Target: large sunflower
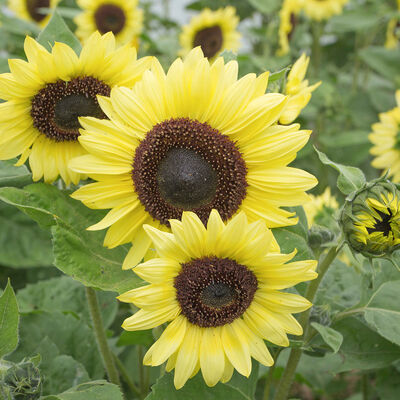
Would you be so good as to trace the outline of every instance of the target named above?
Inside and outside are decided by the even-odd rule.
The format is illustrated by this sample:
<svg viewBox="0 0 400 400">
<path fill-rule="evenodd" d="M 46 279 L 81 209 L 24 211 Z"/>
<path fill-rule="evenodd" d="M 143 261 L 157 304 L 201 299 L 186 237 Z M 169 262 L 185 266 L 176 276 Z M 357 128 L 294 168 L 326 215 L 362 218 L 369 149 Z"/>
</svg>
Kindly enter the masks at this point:
<svg viewBox="0 0 400 400">
<path fill-rule="evenodd" d="M 304 0 L 304 10 L 307 16 L 308 16 L 312 19 L 319 21 L 327 19 L 335 15 L 341 14 L 344 6 L 350 0 Z"/>
<path fill-rule="evenodd" d="M 374 145 L 369 152 L 376 157 L 372 162 L 373 167 L 384 170 L 384 173 L 388 171 L 394 182 L 400 183 L 400 89 L 396 93 L 397 107 L 389 111 L 379 115 L 380 122 L 373 124 L 372 127 L 373 132 L 369 135 L 369 139 Z"/>
<path fill-rule="evenodd" d="M 225 225 L 217 211 L 212 210 L 206 228 L 195 213 L 183 212 L 182 221 L 170 220 L 172 234 L 160 231 L 149 225 L 144 227 L 153 242 L 159 258 L 155 258 L 137 266 L 133 272 L 151 284 L 127 292 L 119 297 L 121 301 L 133 303 L 142 309 L 124 321 L 123 328 L 130 331 L 149 329 L 171 321 L 161 336 L 144 357 L 144 364 L 158 366 L 167 360 L 167 372 L 175 368 L 174 382 L 177 389 L 181 388 L 190 377 L 195 375 L 200 369 L 207 385 L 214 386 L 220 381 L 225 382 L 230 380 L 234 368 L 242 375 L 249 376 L 251 369 L 251 356 L 267 367 L 274 362 L 263 340 L 267 340 L 279 346 L 289 346 L 287 334 L 302 335 L 302 328 L 291 314 L 307 310 L 311 305 L 308 300 L 298 295 L 279 291 L 304 281 L 316 278 L 316 261 L 310 260 L 288 263 L 294 254 L 281 254 L 271 247 L 273 236 L 262 221 L 248 223 L 245 213 L 241 212 Z"/>
<path fill-rule="evenodd" d="M 10 159 L 22 154 L 18 164 L 24 163 L 28 157 L 34 180 L 39 180 L 42 176 L 46 182 L 51 183 L 60 175 L 67 185 L 71 182 L 77 184 L 81 175 L 70 170 L 66 167 L 70 159 L 86 153 L 78 141 L 79 127 L 78 116 L 95 116 L 99 118 L 107 118 L 97 103 L 97 94 L 108 96 L 112 87 L 119 85 L 131 86 L 140 79 L 144 71 L 152 62 L 151 57 L 136 61 L 136 52 L 134 48 L 126 47 L 115 51 L 114 37 L 111 33 L 103 36 L 97 33 L 92 35 L 78 57 L 70 47 L 62 43 L 56 43 L 50 53 L 33 39 L 28 37 L 25 41 L 25 51 L 28 62 L 18 59 L 9 60 L 10 73 L 0 74 L 0 98 L 8 101 L 0 104 L 0 159 Z"/>
<path fill-rule="evenodd" d="M 224 50 L 230 50 L 236 52 L 240 46 L 240 34 L 236 29 L 240 19 L 236 16 L 234 7 L 229 6 L 213 11 L 207 8 L 203 10 L 200 14 L 192 18 L 189 24 L 183 27 L 183 30 L 180 36 L 180 40 L 181 48 L 180 55 L 187 55 L 193 47 L 201 46 L 203 53 L 207 58 L 212 59 Z"/>
<path fill-rule="evenodd" d="M 105 246 L 112 247 L 134 240 L 134 245 L 124 263 L 124 268 L 132 267 L 141 260 L 151 244 L 141 225 L 147 223 L 168 230 L 170 218 L 180 218 L 183 210 L 196 212 L 205 223 L 212 208 L 217 209 L 225 222 L 240 210 L 244 210 L 252 221 L 263 218 L 269 227 L 292 225 L 297 222 L 292 213 L 279 207 L 303 204 L 309 199 L 305 192 L 317 183 L 316 178 L 304 171 L 286 166 L 296 158 L 296 152 L 308 142 L 310 131 L 299 131 L 299 125 L 284 126 L 274 125 L 286 103 L 285 96 L 275 93 L 265 94 L 268 72 L 257 77 L 251 73 L 237 81 L 238 65 L 236 61 L 226 63 L 221 56 L 212 64 L 204 57 L 200 48 L 195 48 L 183 62 L 179 58 L 173 63 L 166 76 L 160 65 L 145 73 L 134 89 L 114 88 L 110 98 L 98 98 L 101 107 L 110 120 L 81 117 L 80 121 L 85 130 L 81 130 L 80 143 L 90 154 L 73 160 L 69 166 L 76 172 L 88 175 L 98 181 L 81 188 L 72 195 L 92 208 L 112 208 L 105 218 L 90 228 L 95 230 L 110 227 L 105 238 Z"/>
<path fill-rule="evenodd" d="M 277 52 L 278 56 L 282 56 L 288 53 L 290 49 L 289 42 L 291 36 L 294 30 L 296 17 L 302 9 L 304 4 L 304 0 L 284 0 L 282 7 L 279 13 L 280 20 L 279 31 L 279 48 Z"/>
<path fill-rule="evenodd" d="M 22 19 L 37 23 L 42 27 L 46 25 L 50 17 L 50 15 L 45 14 L 41 12 L 40 8 L 55 8 L 60 0 L 8 0 L 8 5 L 11 10 L 15 12 L 16 16 Z"/>
<path fill-rule="evenodd" d="M 307 71 L 310 59 L 303 53 L 299 59 L 294 63 L 288 75 L 285 90 L 285 92 L 288 96 L 288 101 L 280 117 L 279 122 L 283 124 L 288 124 L 293 122 L 298 116 L 302 110 L 307 105 L 311 98 L 311 94 L 322 82 L 317 82 L 316 84 L 309 86 L 309 81 L 304 79 Z"/>
<path fill-rule="evenodd" d="M 78 5 L 84 11 L 73 19 L 77 25 L 76 35 L 84 42 L 88 39 L 93 32 L 98 31 L 102 34 L 112 32 L 115 36 L 116 41 L 118 45 L 127 44 L 133 44 L 137 43 L 137 38 L 142 29 L 143 15 L 142 10 L 138 8 L 138 0 L 77 0 Z"/>
</svg>

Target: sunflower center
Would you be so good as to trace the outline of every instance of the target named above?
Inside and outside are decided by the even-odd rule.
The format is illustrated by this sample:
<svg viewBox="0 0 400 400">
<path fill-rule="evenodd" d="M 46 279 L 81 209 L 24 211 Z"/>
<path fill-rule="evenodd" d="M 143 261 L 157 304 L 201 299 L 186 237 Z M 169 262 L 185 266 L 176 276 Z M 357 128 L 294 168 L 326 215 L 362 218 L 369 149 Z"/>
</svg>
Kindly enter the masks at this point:
<svg viewBox="0 0 400 400">
<path fill-rule="evenodd" d="M 67 82 L 61 80 L 54 83 L 49 83 L 34 96 L 31 105 L 31 113 L 34 127 L 49 138 L 57 142 L 66 141 L 74 141 L 78 139 L 80 126 L 78 118 L 82 116 L 90 116 L 102 119 L 107 118 L 99 106 L 96 95 L 110 96 L 110 87 L 104 83 L 92 77 L 79 77 Z"/>
<path fill-rule="evenodd" d="M 222 326 L 231 323 L 242 315 L 250 305 L 257 289 L 257 280 L 253 272 L 243 265 L 239 264 L 235 261 L 227 258 L 205 257 L 182 264 L 181 273 L 175 278 L 176 298 L 180 305 L 182 313 L 191 323 L 203 327 L 213 327 Z"/>
<path fill-rule="evenodd" d="M 167 202 L 175 207 L 181 208 L 185 210 L 189 210 L 200 207 L 209 203 L 214 197 L 216 190 L 216 173 L 210 164 L 197 153 L 193 150 L 182 148 L 172 148 L 167 153 L 165 157 L 160 163 L 157 176 L 157 181 L 161 195 Z"/>
<path fill-rule="evenodd" d="M 376 232 L 380 232 L 385 236 L 387 237 L 391 231 L 391 226 L 390 224 L 392 216 L 392 213 L 390 209 L 388 209 L 389 214 L 384 213 L 378 210 L 374 209 L 374 211 L 378 213 L 381 218 L 381 220 L 375 219 L 375 223 L 373 228 L 367 228 L 368 233 L 370 234 Z"/>
<path fill-rule="evenodd" d="M 209 58 L 213 58 L 221 49 L 223 44 L 223 35 L 220 26 L 216 25 L 216 26 L 209 27 L 201 30 L 196 33 L 193 42 L 193 47 L 201 46 L 203 52 L 205 57 Z"/>
<path fill-rule="evenodd" d="M 96 11 L 94 15 L 96 26 L 100 33 L 104 34 L 111 31 L 115 35 L 122 31 L 125 25 L 126 17 L 124 11 L 119 7 L 113 4 L 102 4 Z"/>
<path fill-rule="evenodd" d="M 205 224 L 208 219 L 209 214 L 213 208 L 217 209 L 224 220 L 228 220 L 238 209 L 246 195 L 246 165 L 240 153 L 233 142 L 226 136 L 221 134 L 207 124 L 186 118 L 178 118 L 164 121 L 156 125 L 149 131 L 136 150 L 133 164 L 132 177 L 135 189 L 139 199 L 146 210 L 153 218 L 168 226 L 168 219 L 180 219 L 183 211 L 194 211 Z"/>
<path fill-rule="evenodd" d="M 49 8 L 50 6 L 50 0 L 26 0 L 26 7 L 27 11 L 33 20 L 37 22 L 41 22 L 46 16 L 47 15 L 42 12 L 38 10 L 41 8 Z"/>
</svg>

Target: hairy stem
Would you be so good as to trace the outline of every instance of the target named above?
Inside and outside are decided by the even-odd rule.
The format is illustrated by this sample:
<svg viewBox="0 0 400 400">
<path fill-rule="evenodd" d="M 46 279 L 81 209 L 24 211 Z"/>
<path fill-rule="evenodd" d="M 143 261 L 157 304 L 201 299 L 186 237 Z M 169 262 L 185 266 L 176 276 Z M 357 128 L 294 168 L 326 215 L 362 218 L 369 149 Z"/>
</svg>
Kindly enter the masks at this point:
<svg viewBox="0 0 400 400">
<path fill-rule="evenodd" d="M 108 345 L 98 301 L 96 293 L 94 289 L 89 287 L 85 287 L 87 300 L 92 321 L 95 335 L 99 351 L 101 355 L 105 369 L 107 373 L 110 382 L 115 384 L 120 385 L 119 375 L 114 362 L 113 356 Z"/>
<path fill-rule="evenodd" d="M 276 392 L 273 400 L 286 400 L 294 379 L 295 373 L 303 351 L 301 348 L 292 348 L 290 354 L 286 367 Z M 311 303 L 313 302 L 319 286 L 323 278 L 329 267 L 337 255 L 339 247 L 332 247 L 319 264 L 318 269 L 318 277 L 309 283 L 306 292 L 305 296 Z M 307 342 L 309 333 L 309 320 L 311 308 L 300 315 L 299 322 L 303 328 L 303 341 Z"/>
</svg>

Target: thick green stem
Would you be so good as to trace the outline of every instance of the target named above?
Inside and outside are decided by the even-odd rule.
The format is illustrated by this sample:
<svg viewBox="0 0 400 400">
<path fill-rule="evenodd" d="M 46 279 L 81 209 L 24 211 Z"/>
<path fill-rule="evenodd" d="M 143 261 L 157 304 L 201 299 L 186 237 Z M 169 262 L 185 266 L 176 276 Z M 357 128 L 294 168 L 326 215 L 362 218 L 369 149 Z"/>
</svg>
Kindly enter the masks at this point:
<svg viewBox="0 0 400 400">
<path fill-rule="evenodd" d="M 319 75 L 320 66 L 321 62 L 321 51 L 322 51 L 320 43 L 320 39 L 323 27 L 324 26 L 320 23 L 315 22 L 312 26 L 313 43 L 312 44 L 312 63 L 315 76 L 316 77 L 320 76 Z"/>
<path fill-rule="evenodd" d="M 273 400 L 286 400 L 293 382 L 298 363 L 299 363 L 303 350 L 300 348 L 292 348 L 290 354 L 286 367 L 276 392 Z M 320 263 L 318 267 L 318 277 L 309 283 L 306 291 L 305 296 L 311 303 L 313 302 L 319 286 L 323 278 L 329 267 L 337 255 L 338 254 L 339 246 L 331 248 L 327 254 Z M 303 341 L 307 342 L 309 333 L 308 325 L 311 309 L 310 309 L 300 315 L 299 322 L 303 328 Z"/>
<path fill-rule="evenodd" d="M 367 373 L 364 373 L 362 376 L 362 390 L 363 400 L 368 400 L 369 398 L 369 377 Z"/>
<path fill-rule="evenodd" d="M 119 375 L 114 362 L 113 356 L 108 345 L 98 301 L 96 293 L 93 288 L 85 287 L 87 299 L 92 320 L 95 335 L 99 350 L 102 357 L 103 363 L 108 376 L 110 382 L 115 384 L 120 385 Z"/>
<path fill-rule="evenodd" d="M 266 380 L 264 389 L 263 400 L 269 400 L 269 397 L 273 381 L 274 372 L 275 370 L 277 361 L 279 356 L 281 352 L 281 349 L 278 349 L 275 355 L 274 359 L 274 363 L 269 369 L 266 378 Z"/>
</svg>

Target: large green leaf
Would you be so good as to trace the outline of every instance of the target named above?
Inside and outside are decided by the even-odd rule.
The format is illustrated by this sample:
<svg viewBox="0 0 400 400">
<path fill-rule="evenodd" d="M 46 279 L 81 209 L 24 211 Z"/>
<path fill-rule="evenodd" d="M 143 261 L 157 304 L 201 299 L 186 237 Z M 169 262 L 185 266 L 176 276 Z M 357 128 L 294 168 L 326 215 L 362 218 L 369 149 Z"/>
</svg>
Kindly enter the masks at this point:
<svg viewBox="0 0 400 400">
<path fill-rule="evenodd" d="M 377 373 L 376 390 L 382 400 L 398 400 L 400 391 L 400 372 L 394 368 L 389 369 L 381 370 Z"/>
<path fill-rule="evenodd" d="M 251 5 L 258 11 L 265 14 L 270 14 L 278 10 L 281 5 L 281 4 L 280 0 L 248 0 Z"/>
<path fill-rule="evenodd" d="M 226 384 L 219 383 L 214 387 L 210 389 L 204 382 L 200 372 L 193 378 L 188 381 L 182 389 L 176 390 L 173 383 L 173 374 L 169 373 L 160 378 L 155 385 L 152 386 L 152 393 L 147 396 L 145 400 L 195 400 L 199 399 L 204 400 L 250 400 L 253 398 L 248 396 L 237 388 L 232 387 Z"/>
<path fill-rule="evenodd" d="M 55 42 L 62 42 L 68 45 L 78 54 L 80 53 L 81 49 L 81 45 L 77 37 L 73 34 L 57 11 L 54 12 L 50 20 L 42 32 L 41 32 L 36 40 L 50 51 Z"/>
<path fill-rule="evenodd" d="M 67 276 L 64 276 L 38 282 L 34 284 L 28 284 L 25 288 L 18 291 L 17 296 L 20 312 L 25 313 L 36 311 L 43 311 L 52 312 L 56 311 L 73 313 L 90 325 L 91 322 L 84 286 L 78 282 Z M 108 292 L 98 291 L 98 298 L 105 328 L 109 327 L 115 318 L 118 308 L 118 303 L 113 292 Z"/>
<path fill-rule="evenodd" d="M 42 398 L 42 400 L 123 400 L 122 394 L 118 386 L 112 384 L 105 381 L 91 381 L 72 388 L 60 394 L 47 396 Z"/>
<path fill-rule="evenodd" d="M 53 363 L 53 358 L 58 355 L 66 355 L 71 357 L 82 365 L 87 372 L 90 378 L 95 379 L 103 378 L 104 374 L 104 368 L 98 350 L 92 329 L 88 327 L 87 323 L 77 318 L 70 314 L 65 314 L 58 312 L 34 312 L 21 316 L 20 327 L 20 344 L 17 349 L 10 357 L 14 361 L 19 361 L 25 357 L 39 353 L 42 357 L 42 364 L 44 364 L 47 370 L 51 370 Z M 47 382 L 47 385 L 52 384 L 52 382 Z"/>
<path fill-rule="evenodd" d="M 121 266 L 127 250 L 123 245 L 115 249 L 107 249 L 102 246 L 104 232 L 90 232 L 86 230 L 87 227 L 97 222 L 104 216 L 104 212 L 91 210 L 69 196 L 70 192 L 63 192 L 53 186 L 40 183 L 27 186 L 23 189 L 11 188 L 0 188 L 0 199 L 19 208 L 44 227 L 52 227 L 53 241 L 53 248 L 56 267 L 85 285 L 120 293 L 138 286 L 141 281 L 132 271 L 122 271 Z"/>
<path fill-rule="evenodd" d="M 334 16 L 330 19 L 328 25 L 327 30 L 337 33 L 350 32 L 357 31 L 361 31 L 370 29 L 381 22 L 381 16 L 365 10 L 355 9 L 357 10 L 348 11 L 340 15 Z"/>
<path fill-rule="evenodd" d="M 18 341 L 18 336 L 19 314 L 17 301 L 13 290 L 9 281 L 0 299 L 0 358 L 11 352 L 17 347 Z"/>
<path fill-rule="evenodd" d="M 13 164 L 18 160 L 14 159 L 12 160 L 0 161 L 0 187 L 9 186 L 18 187 L 22 187 L 30 183 L 32 183 L 31 174 L 25 165 L 17 167 Z"/>
<path fill-rule="evenodd" d="M 359 55 L 361 58 L 367 65 L 380 74 L 391 81 L 397 83 L 395 84 L 400 85 L 400 50 L 392 49 L 387 49 L 383 47 L 371 46 L 360 51 Z"/>
<path fill-rule="evenodd" d="M 400 286 L 400 280 L 391 282 L 387 282 L 380 286 L 363 309 L 365 319 L 379 334 L 388 340 L 400 346 L 400 304 L 399 300 Z"/>
<path fill-rule="evenodd" d="M 53 265 L 53 256 L 51 240 L 51 236 L 48 231 L 41 229 L 34 221 L 14 207 L 0 201 L 0 224 L 2 228 L 0 231 L 0 264 L 5 266 L 17 268 L 40 267 L 44 267 Z"/>
<path fill-rule="evenodd" d="M 321 337 L 328 346 L 332 349 L 334 353 L 337 353 L 343 341 L 343 335 L 339 332 L 331 328 L 332 327 L 325 326 L 315 322 L 312 322 L 311 325 L 315 330 L 317 330 Z"/>
</svg>

